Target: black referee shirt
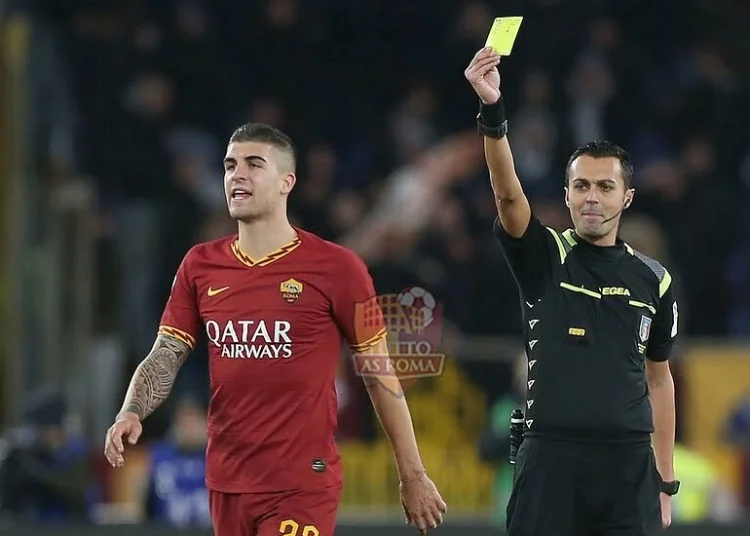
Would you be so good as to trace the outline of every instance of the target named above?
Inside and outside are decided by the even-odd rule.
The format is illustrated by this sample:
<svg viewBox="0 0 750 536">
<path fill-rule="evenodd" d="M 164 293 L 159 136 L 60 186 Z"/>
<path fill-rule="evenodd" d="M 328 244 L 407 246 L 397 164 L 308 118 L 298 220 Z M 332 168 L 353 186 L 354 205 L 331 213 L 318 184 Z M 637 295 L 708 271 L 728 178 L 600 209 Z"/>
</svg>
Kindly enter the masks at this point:
<svg viewBox="0 0 750 536">
<path fill-rule="evenodd" d="M 640 253 L 618 239 L 616 245 L 608 247 L 596 246 L 578 237 L 572 228 L 560 233 L 543 225 L 533 216 L 524 237 L 516 239 L 508 235 L 496 218 L 494 229 L 521 294 L 528 369 L 526 409 L 526 436 L 544 436 L 577 440 L 627 442 L 649 441 L 653 423 L 645 372 L 645 359 L 667 361 L 677 335 L 677 305 L 668 271 L 656 261 Z"/>
</svg>

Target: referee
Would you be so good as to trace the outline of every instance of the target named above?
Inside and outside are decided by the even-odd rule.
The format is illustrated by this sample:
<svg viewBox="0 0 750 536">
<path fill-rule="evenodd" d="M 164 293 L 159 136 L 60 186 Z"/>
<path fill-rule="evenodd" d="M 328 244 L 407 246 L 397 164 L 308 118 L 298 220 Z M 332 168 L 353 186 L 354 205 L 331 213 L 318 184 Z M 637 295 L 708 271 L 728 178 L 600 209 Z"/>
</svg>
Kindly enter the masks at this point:
<svg viewBox="0 0 750 536">
<path fill-rule="evenodd" d="M 544 226 L 532 212 L 515 171 L 507 135 L 508 127 L 500 91 L 499 56 L 486 47 L 477 53 L 464 73 L 481 100 L 477 121 L 485 143 L 485 153 L 499 216 L 493 227 L 521 294 L 528 371 L 523 442 L 517 456 L 512 493 L 507 506 L 508 536 L 638 536 L 658 533 L 671 522 L 671 496 L 679 491 L 673 468 L 675 421 L 674 386 L 668 361 L 677 333 L 678 310 L 670 274 L 661 264 L 631 248 L 618 238 L 619 219 L 633 201 L 632 166 L 628 153 L 610 142 L 591 142 L 576 149 L 567 164 L 564 193 L 574 227 L 561 233 Z"/>
</svg>

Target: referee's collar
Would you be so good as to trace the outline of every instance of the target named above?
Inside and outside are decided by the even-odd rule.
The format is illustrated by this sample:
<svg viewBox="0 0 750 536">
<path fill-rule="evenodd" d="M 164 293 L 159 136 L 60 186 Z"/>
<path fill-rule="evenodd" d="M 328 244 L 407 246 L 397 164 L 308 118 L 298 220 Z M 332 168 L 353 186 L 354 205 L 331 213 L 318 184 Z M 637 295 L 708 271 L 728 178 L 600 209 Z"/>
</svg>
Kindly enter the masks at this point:
<svg viewBox="0 0 750 536">
<path fill-rule="evenodd" d="M 576 247 L 597 255 L 606 260 L 614 260 L 618 259 L 627 252 L 627 247 L 624 241 L 618 236 L 614 245 L 608 246 L 602 246 L 596 245 L 586 240 L 577 233 L 574 228 L 573 232 L 576 240 Z"/>
</svg>

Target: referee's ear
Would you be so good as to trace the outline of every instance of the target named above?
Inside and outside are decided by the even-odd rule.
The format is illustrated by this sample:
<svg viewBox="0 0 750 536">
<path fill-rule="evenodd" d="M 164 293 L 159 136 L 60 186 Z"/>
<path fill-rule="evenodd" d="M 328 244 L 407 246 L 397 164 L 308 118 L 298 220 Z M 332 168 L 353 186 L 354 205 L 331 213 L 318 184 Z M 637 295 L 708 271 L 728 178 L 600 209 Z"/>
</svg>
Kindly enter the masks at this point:
<svg viewBox="0 0 750 536">
<path fill-rule="evenodd" d="M 630 188 L 630 189 L 626 191 L 626 196 L 625 201 L 623 206 L 623 210 L 627 209 L 631 206 L 635 192 L 635 188 Z"/>
<path fill-rule="evenodd" d="M 565 187 L 564 188 L 564 195 L 565 205 L 569 208 L 570 208 L 569 195 L 569 190 L 567 186 Z"/>
</svg>

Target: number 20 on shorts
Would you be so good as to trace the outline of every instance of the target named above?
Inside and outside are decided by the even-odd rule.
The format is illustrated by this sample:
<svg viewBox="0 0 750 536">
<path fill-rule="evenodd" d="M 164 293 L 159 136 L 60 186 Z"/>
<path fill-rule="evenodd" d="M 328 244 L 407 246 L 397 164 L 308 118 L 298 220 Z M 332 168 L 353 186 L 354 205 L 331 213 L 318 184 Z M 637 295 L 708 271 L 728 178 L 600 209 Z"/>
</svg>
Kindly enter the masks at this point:
<svg viewBox="0 0 750 536">
<path fill-rule="evenodd" d="M 319 530 L 313 525 L 305 525 L 300 527 L 299 523 L 291 519 L 288 519 L 281 522 L 279 530 L 281 536 L 320 536 Z"/>
</svg>

